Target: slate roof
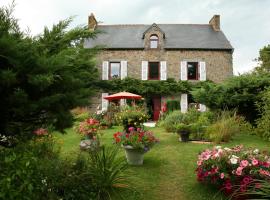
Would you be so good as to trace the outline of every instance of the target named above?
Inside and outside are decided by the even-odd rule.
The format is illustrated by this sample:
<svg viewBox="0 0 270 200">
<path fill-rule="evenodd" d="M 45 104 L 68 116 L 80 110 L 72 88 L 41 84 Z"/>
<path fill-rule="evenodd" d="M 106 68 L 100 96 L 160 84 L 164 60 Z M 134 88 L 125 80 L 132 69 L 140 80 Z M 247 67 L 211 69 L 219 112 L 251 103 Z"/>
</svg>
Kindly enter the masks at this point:
<svg viewBox="0 0 270 200">
<path fill-rule="evenodd" d="M 157 24 L 160 29 L 164 32 L 166 36 L 164 40 L 165 42 L 165 49 L 190 49 L 213 50 L 233 50 L 233 48 L 228 40 L 222 31 L 214 31 L 211 25 L 205 24 Z M 98 45 L 103 45 L 109 49 L 143 49 L 144 45 L 143 34 L 151 25 L 145 25 L 136 24 L 132 25 L 98 25 L 96 29 L 103 32 L 95 39 L 89 39 L 85 41 L 85 48 L 91 48 Z"/>
</svg>

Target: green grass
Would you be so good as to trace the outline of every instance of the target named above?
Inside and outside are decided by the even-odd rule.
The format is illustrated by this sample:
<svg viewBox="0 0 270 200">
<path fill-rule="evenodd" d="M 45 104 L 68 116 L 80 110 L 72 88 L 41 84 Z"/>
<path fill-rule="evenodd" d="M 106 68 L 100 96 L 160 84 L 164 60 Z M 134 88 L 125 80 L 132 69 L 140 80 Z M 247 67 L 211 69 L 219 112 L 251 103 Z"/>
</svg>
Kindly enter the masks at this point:
<svg viewBox="0 0 270 200">
<path fill-rule="evenodd" d="M 160 140 L 160 142 L 152 149 L 145 154 L 143 166 L 135 167 L 130 166 L 130 172 L 132 176 L 132 180 L 131 184 L 141 195 L 128 193 L 126 198 L 132 200 L 138 199 L 155 200 L 175 199 L 178 200 L 207 200 L 214 199 L 216 200 L 224 198 L 215 189 L 199 184 L 196 180 L 196 176 L 195 172 L 197 156 L 199 152 L 207 148 L 210 148 L 214 145 L 204 144 L 182 143 L 178 141 L 178 137 L 176 134 L 168 133 L 161 128 L 153 128 L 151 129 Z M 66 134 L 64 135 L 57 133 L 57 137 L 63 142 L 62 147 L 62 152 L 64 156 L 70 156 L 79 152 L 79 147 L 78 145 L 81 138 L 78 134 L 74 133 L 73 129 L 68 129 Z M 261 149 L 265 149 L 269 147 L 270 143 L 264 141 L 258 137 L 253 135 L 237 135 L 232 142 L 220 145 L 229 147 L 241 144 L 247 147 L 255 147 Z M 119 127 L 115 127 L 104 131 L 100 141 L 107 146 L 113 145 L 112 134 L 122 129 Z M 124 150 L 123 150 L 119 156 L 124 156 Z"/>
</svg>

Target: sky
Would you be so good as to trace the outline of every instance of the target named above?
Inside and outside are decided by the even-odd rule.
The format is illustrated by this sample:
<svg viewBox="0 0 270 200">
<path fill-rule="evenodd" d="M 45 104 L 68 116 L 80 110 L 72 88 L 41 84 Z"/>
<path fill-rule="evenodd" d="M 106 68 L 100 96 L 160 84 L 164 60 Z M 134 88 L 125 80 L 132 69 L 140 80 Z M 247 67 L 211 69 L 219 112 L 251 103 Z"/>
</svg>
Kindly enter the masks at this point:
<svg viewBox="0 0 270 200">
<path fill-rule="evenodd" d="M 49 27 L 58 22 L 71 16 L 75 16 L 72 26 L 87 24 L 88 15 L 93 12 L 98 22 L 104 24 L 150 24 L 154 23 L 207 24 L 214 14 L 219 14 L 221 17 L 221 29 L 231 43 L 234 48 L 233 59 L 234 74 L 241 74 L 253 69 L 258 64 L 255 60 L 259 55 L 259 50 L 264 46 L 270 43 L 270 0 L 75 0 L 15 0 L 16 8 L 15 6 L 14 16 L 19 19 L 19 24 L 23 30 L 30 29 L 32 35 L 41 34 L 45 25 Z M 11 4 L 12 0 L 0 0 L 0 6 Z"/>
</svg>

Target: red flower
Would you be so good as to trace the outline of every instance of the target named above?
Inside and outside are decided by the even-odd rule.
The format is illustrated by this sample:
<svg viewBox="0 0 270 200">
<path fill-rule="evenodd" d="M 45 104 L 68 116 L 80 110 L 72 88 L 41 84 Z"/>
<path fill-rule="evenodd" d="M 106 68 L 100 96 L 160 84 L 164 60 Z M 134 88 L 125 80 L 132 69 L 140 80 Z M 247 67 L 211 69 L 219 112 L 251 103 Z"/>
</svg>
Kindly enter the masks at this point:
<svg viewBox="0 0 270 200">
<path fill-rule="evenodd" d="M 118 137 L 115 138 L 116 143 L 118 143 L 122 140 Z"/>
<path fill-rule="evenodd" d="M 35 129 L 34 134 L 35 134 L 39 136 L 43 136 L 48 134 L 48 131 L 47 130 L 43 128 L 40 128 L 36 130 Z"/>
</svg>

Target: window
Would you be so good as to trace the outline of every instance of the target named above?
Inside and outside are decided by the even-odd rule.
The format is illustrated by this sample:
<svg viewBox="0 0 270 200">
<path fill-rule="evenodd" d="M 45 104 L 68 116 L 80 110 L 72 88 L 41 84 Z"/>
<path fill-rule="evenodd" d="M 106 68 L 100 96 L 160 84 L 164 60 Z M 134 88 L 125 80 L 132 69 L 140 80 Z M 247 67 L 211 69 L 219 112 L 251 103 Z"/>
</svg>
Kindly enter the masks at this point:
<svg viewBox="0 0 270 200">
<path fill-rule="evenodd" d="M 199 76 L 198 78 L 198 62 L 188 62 L 187 64 L 188 80 L 198 80 Z"/>
<path fill-rule="evenodd" d="M 156 35 L 151 35 L 150 38 L 150 48 L 153 49 L 158 48 L 158 36 Z"/>
<path fill-rule="evenodd" d="M 148 69 L 148 80 L 159 80 L 160 76 L 159 63 L 160 62 L 149 62 Z"/>
<path fill-rule="evenodd" d="M 110 65 L 109 73 L 110 77 L 110 79 L 116 78 L 120 78 L 120 73 L 121 67 L 120 62 L 111 62 Z"/>
</svg>

